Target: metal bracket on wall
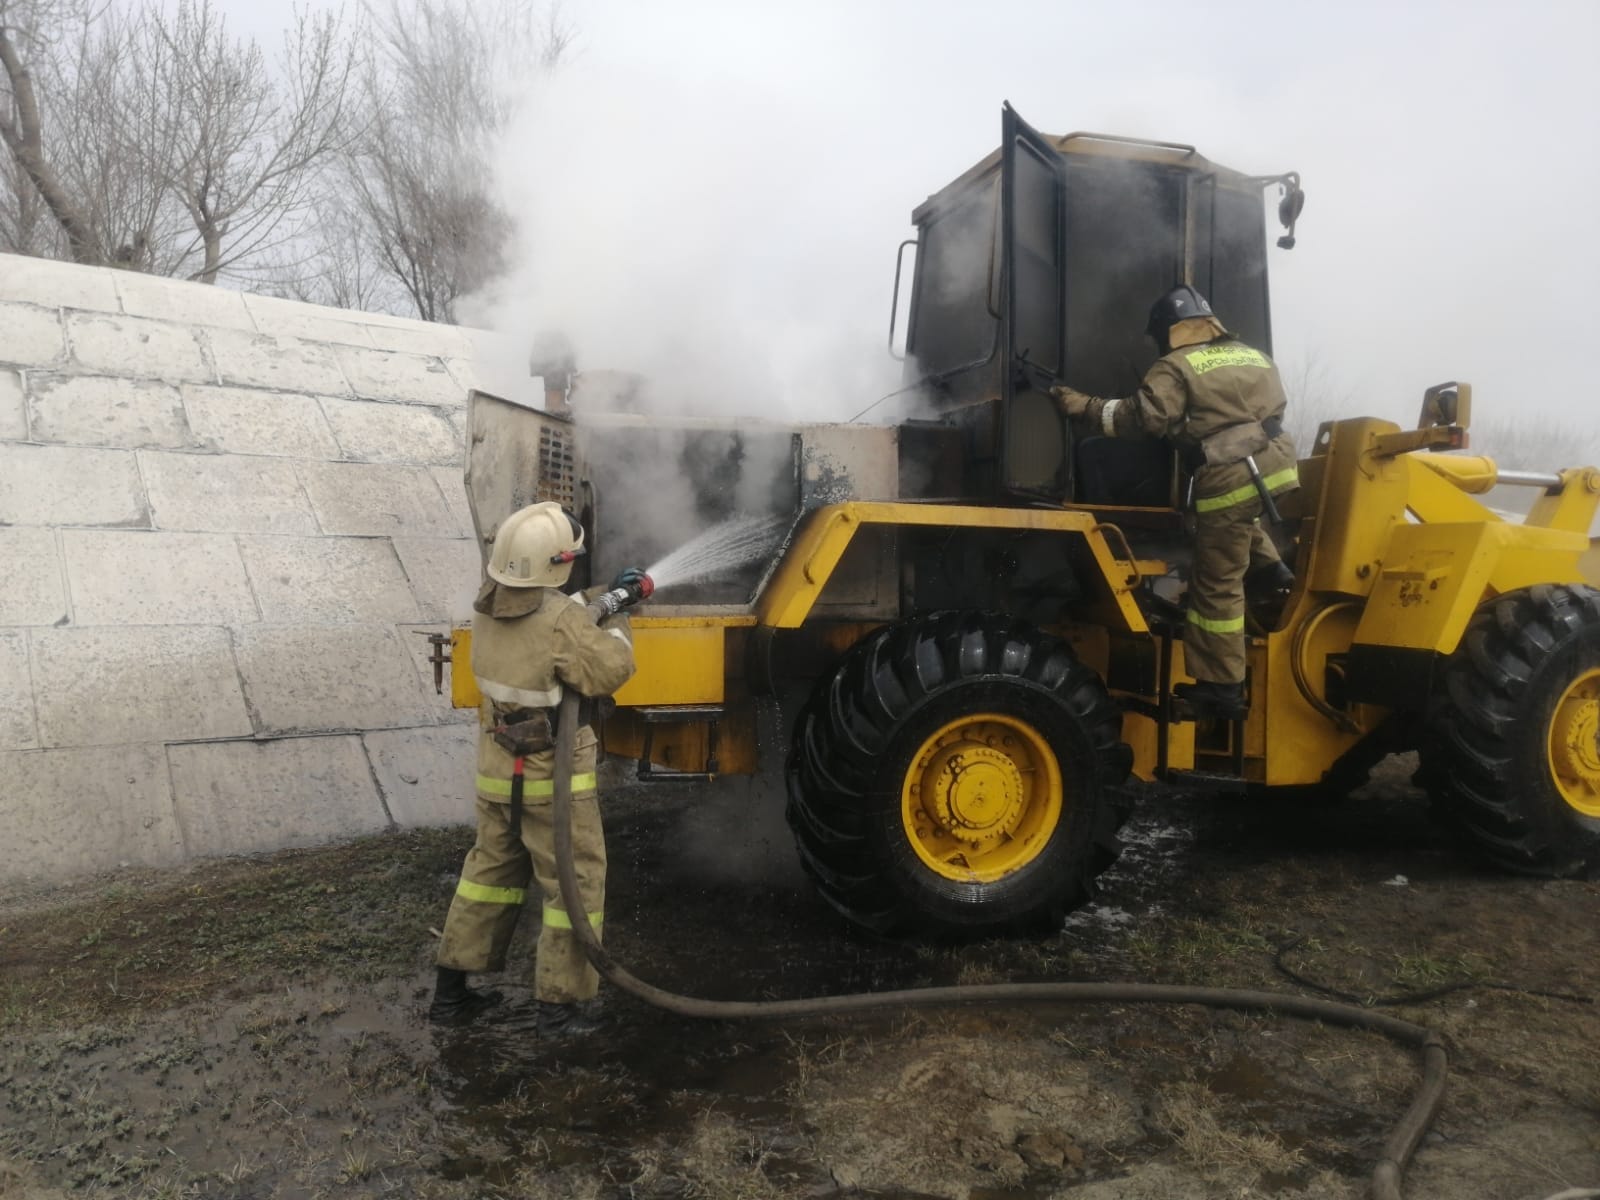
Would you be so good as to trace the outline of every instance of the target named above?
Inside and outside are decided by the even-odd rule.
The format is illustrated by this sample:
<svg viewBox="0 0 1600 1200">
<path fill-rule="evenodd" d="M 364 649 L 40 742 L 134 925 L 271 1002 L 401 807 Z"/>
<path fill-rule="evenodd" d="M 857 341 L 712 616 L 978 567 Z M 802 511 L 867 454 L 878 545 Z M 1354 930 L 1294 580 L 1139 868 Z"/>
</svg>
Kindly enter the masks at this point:
<svg viewBox="0 0 1600 1200">
<path fill-rule="evenodd" d="M 419 636 L 426 638 L 430 647 L 430 652 L 425 661 L 433 665 L 433 677 L 437 694 L 443 694 L 443 667 L 452 662 L 452 656 L 447 652 L 451 644 L 451 636 L 449 632 L 425 631 L 412 631 Z"/>
</svg>

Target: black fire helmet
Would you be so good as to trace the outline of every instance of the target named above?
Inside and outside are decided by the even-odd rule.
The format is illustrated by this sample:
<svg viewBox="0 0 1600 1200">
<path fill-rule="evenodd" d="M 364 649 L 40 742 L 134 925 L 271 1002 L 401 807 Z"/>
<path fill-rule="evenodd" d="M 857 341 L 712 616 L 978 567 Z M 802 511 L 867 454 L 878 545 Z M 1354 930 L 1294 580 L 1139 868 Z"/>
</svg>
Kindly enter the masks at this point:
<svg viewBox="0 0 1600 1200">
<path fill-rule="evenodd" d="M 1184 284 L 1173 288 L 1161 296 L 1151 308 L 1146 331 L 1164 350 L 1168 344 L 1167 336 L 1172 326 L 1184 320 L 1200 317 L 1215 317 L 1211 306 L 1205 297 L 1191 286 Z"/>
</svg>

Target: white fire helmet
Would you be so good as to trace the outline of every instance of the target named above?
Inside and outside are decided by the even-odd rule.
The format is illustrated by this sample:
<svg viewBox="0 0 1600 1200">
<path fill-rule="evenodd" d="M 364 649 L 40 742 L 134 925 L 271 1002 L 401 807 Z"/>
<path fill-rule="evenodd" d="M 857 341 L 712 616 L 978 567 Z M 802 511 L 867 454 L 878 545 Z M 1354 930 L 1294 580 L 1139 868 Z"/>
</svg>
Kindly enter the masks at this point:
<svg viewBox="0 0 1600 1200">
<path fill-rule="evenodd" d="M 518 510 L 504 520 L 497 531 L 487 569 L 488 576 L 499 584 L 515 588 L 564 586 L 569 579 L 573 559 L 583 553 L 584 533 L 578 521 L 557 502 L 545 501 Z"/>
</svg>

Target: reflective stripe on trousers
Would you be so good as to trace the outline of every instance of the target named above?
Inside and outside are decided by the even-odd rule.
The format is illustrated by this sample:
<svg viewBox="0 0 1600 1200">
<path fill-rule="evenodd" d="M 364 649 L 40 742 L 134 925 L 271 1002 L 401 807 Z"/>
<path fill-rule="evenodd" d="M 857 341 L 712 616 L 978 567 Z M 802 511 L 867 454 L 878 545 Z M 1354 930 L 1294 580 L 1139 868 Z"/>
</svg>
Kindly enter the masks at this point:
<svg viewBox="0 0 1600 1200">
<path fill-rule="evenodd" d="M 523 905 L 526 899 L 526 889 L 518 888 L 492 887 L 472 882 L 463 878 L 458 881 L 456 894 L 466 899 L 483 903 L 506 905 Z M 571 920 L 565 910 L 545 904 L 541 913 L 543 924 L 550 928 L 568 930 L 573 928 Z M 588 913 L 589 923 L 597 928 L 604 924 L 604 914 L 601 910 Z"/>
<path fill-rule="evenodd" d="M 542 922 L 548 928 L 569 930 L 573 928 L 571 920 L 565 910 L 547 905 L 542 908 Z M 603 912 L 589 912 L 588 916 L 590 924 L 598 928 L 603 924 L 604 918 Z"/>
<path fill-rule="evenodd" d="M 1223 634 L 1241 633 L 1245 627 L 1245 618 L 1242 613 L 1235 617 L 1216 619 L 1204 617 L 1191 607 L 1187 619 L 1190 624 L 1210 633 Z"/>
<path fill-rule="evenodd" d="M 495 887 L 476 883 L 463 878 L 458 881 L 456 894 L 467 899 L 484 903 L 507 905 L 520 905 L 525 902 L 526 892 L 525 888 Z"/>
</svg>

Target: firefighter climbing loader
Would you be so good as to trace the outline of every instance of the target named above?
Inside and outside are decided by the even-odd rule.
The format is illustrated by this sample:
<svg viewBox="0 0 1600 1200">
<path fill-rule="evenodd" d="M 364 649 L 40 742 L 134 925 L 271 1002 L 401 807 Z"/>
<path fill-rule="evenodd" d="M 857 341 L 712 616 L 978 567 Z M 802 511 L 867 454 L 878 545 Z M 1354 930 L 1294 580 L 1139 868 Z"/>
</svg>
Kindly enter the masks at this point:
<svg viewBox="0 0 1600 1200">
<path fill-rule="evenodd" d="M 1167 445 L 1083 435 L 1066 424 L 1047 389 L 1059 382 L 1102 395 L 1127 394 L 1152 359 L 1141 333 L 1149 301 L 1179 281 L 1195 284 L 1246 343 L 1270 349 L 1264 188 L 1278 188 L 1287 249 L 1303 198 L 1297 176 L 1249 177 L 1210 162 L 1188 146 L 1083 134 L 1042 137 L 1006 107 L 1000 148 L 918 207 L 905 345 L 907 393 L 920 415 L 894 424 L 783 425 L 649 416 L 648 383 L 546 364 L 544 411 L 473 394 L 467 487 L 484 547 L 505 514 L 537 499 L 559 499 L 585 521 L 596 583 L 626 563 L 652 563 L 687 535 L 735 514 L 772 517 L 779 534 L 761 560 L 719 577 L 663 589 L 634 615 L 637 670 L 602 727 L 607 752 L 637 760 L 641 779 L 684 781 L 782 768 L 799 857 L 824 899 L 849 919 L 876 932 L 953 934 L 1048 926 L 1089 895 L 1096 874 L 1113 860 L 1130 779 L 1265 790 L 1285 804 L 1305 802 L 1305 785 L 1353 783 L 1383 754 L 1414 747 L 1439 815 L 1492 859 L 1514 870 L 1570 875 L 1600 862 L 1600 598 L 1579 571 L 1600 494 L 1600 470 L 1513 474 L 1465 453 L 1471 389 L 1464 383 L 1430 389 L 1414 430 L 1371 417 L 1327 422 L 1301 451 L 1300 488 L 1278 534 L 1298 577 L 1292 593 L 1249 618 L 1249 716 L 1237 722 L 1191 720 L 1172 696 L 1183 680 L 1184 470 Z M 1508 521 L 1474 498 L 1498 483 L 1538 492 L 1524 521 Z M 457 703 L 477 704 L 470 671 L 453 672 Z M 454 661 L 468 661 L 469 630 L 455 630 Z"/>
</svg>

